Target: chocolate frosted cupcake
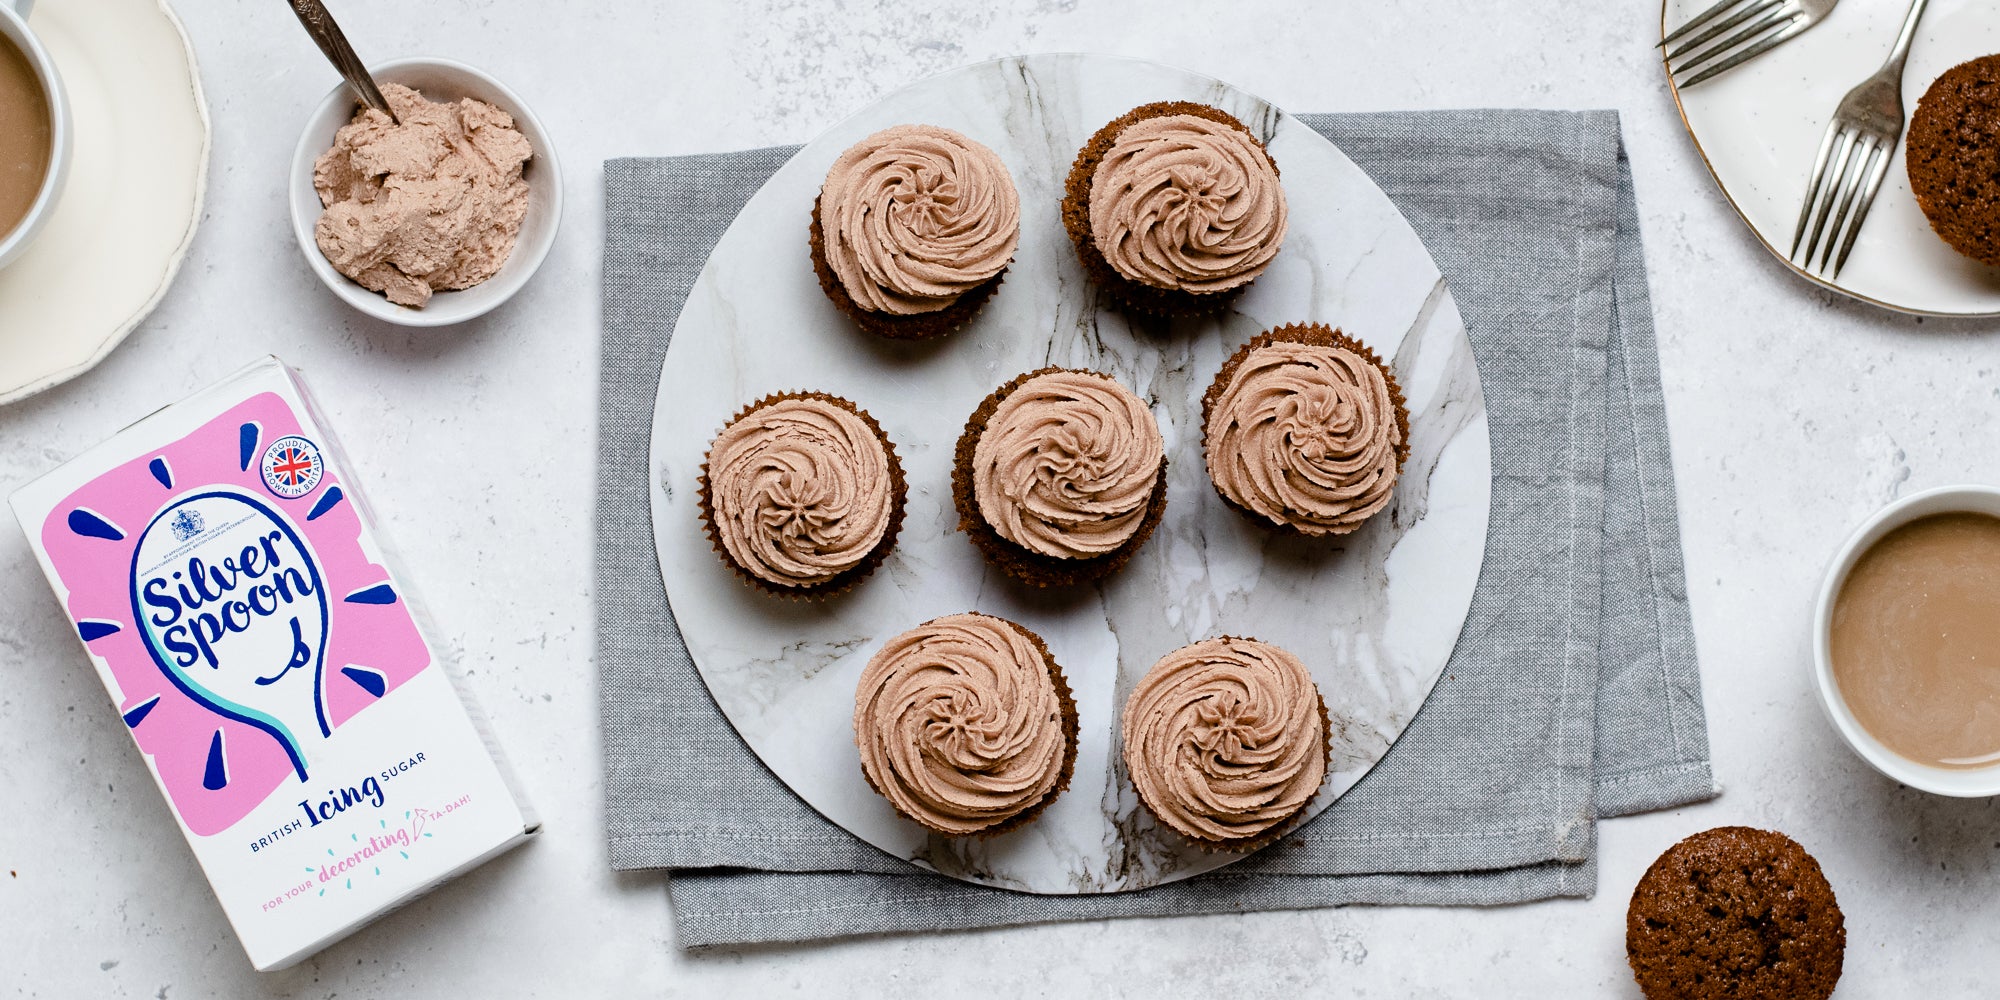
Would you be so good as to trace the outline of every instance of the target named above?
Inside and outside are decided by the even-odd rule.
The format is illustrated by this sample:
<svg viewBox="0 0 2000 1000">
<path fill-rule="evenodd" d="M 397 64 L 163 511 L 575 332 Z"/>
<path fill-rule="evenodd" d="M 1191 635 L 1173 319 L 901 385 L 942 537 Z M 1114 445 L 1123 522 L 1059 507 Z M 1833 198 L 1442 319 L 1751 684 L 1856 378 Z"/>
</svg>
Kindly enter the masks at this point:
<svg viewBox="0 0 2000 1000">
<path fill-rule="evenodd" d="M 1146 404 L 1110 376 L 1088 371 L 1046 368 L 1017 377 L 988 396 L 969 420 L 956 448 L 953 487 L 961 525 L 988 560 L 1010 575 L 1035 586 L 1070 585 L 1100 578 L 1121 568 L 1161 520 L 1166 502 L 1166 464 L 1163 439 Z"/>
<path fill-rule="evenodd" d="M 903 518 L 906 483 L 892 444 L 873 418 L 845 399 L 818 392 L 788 392 L 768 396 L 743 409 L 714 439 L 706 456 L 700 481 L 700 513 L 712 544 L 725 563 L 754 586 L 776 595 L 822 597 L 843 591 L 874 571 L 892 548 Z"/>
<path fill-rule="evenodd" d="M 1824 1000 L 1832 994 L 1842 972 L 1846 939 L 1843 914 L 1817 861 L 1796 842 L 1781 833 L 1744 827 L 1721 827 L 1694 834 L 1671 847 L 1654 862 L 1636 886 L 1628 909 L 1626 941 L 1629 965 L 1648 1000 L 1722 1000 L 1726 998 L 1785 998 L 1789 1000 Z"/>
<path fill-rule="evenodd" d="M 946 836 L 993 835 L 1029 822 L 1067 787 L 1075 765 L 1078 725 L 1075 705 L 1061 670 L 1040 637 L 1013 622 L 976 612 L 936 618 L 889 640 L 869 661 L 857 686 L 854 720 L 855 738 L 865 779 L 904 817 Z"/>
<path fill-rule="evenodd" d="M 1201 104 L 1176 101 L 1142 105 L 1104 126 L 1082 147 L 1067 179 L 1062 210 L 1065 226 L 1089 276 L 1127 310 L 1158 315 L 1219 311 L 1268 267 L 1282 244 L 1287 228 L 1287 207 L 1276 164 L 1248 128 L 1224 111 Z"/>
<path fill-rule="evenodd" d="M 1389 504 L 1401 467 L 1409 453 L 1408 412 L 1392 371 L 1365 345 L 1328 326 L 1286 325 L 1257 335 L 1226 362 L 1203 398 L 1204 454 L 1214 488 L 1229 504 L 1264 526 L 1317 537 L 1350 533 Z"/>
<path fill-rule="evenodd" d="M 1256 640 L 1223 636 L 1183 647 L 1160 659 L 1137 685 L 1126 702 L 1122 724 L 1124 764 L 1142 803 L 1156 819 L 1205 848 L 1247 851 L 1268 844 L 1305 808 L 1324 781 L 1330 755 L 1328 714 L 1323 699 L 1304 665 L 1288 651 Z"/>
<path fill-rule="evenodd" d="M 820 285 L 831 300 L 865 330 L 885 337 L 911 339 L 940 335 L 962 327 L 998 287 L 1019 243 L 1019 197 L 1004 163 L 986 147 L 951 130 L 927 125 L 901 125 L 877 132 L 844 152 L 831 167 L 814 207 L 810 231 L 812 260 Z"/>
<path fill-rule="evenodd" d="M 1960 253 L 1986 264 L 2000 266 L 2000 55 L 1989 55 L 1955 66 L 1936 79 L 1921 98 L 1911 120 L 1906 141 L 1906 168 L 1914 195 L 1936 234 Z"/>
</svg>

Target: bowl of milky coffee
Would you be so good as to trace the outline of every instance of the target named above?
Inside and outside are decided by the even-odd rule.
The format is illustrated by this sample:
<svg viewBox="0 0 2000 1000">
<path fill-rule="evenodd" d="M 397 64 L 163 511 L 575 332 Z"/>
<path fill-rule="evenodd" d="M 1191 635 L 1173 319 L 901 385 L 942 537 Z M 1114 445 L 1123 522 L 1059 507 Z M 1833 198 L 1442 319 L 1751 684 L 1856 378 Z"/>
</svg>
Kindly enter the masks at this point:
<svg viewBox="0 0 2000 1000">
<path fill-rule="evenodd" d="M 1822 703 L 1834 727 L 1857 753 L 1885 775 L 1912 787 L 1942 795 L 1980 798 L 2000 794 L 2000 488 L 1949 485 L 1899 499 L 1870 517 L 1840 547 L 1819 590 L 1814 627 L 1815 679 Z"/>
</svg>

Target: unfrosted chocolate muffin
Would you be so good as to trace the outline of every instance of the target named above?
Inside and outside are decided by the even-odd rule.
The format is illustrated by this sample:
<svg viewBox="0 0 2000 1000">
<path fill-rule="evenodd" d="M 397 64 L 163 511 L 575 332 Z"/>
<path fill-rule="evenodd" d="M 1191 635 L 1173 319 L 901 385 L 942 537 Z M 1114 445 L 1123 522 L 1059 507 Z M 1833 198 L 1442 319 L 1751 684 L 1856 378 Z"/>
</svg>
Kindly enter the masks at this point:
<svg viewBox="0 0 2000 1000">
<path fill-rule="evenodd" d="M 1906 166 L 1914 195 L 1936 234 L 1960 253 L 1990 265 L 2000 266 L 2000 55 L 1988 55 L 1953 67 L 1933 82 L 1918 103 L 1906 137 Z"/>
<path fill-rule="evenodd" d="M 1823 1000 L 1832 993 L 1842 971 L 1845 941 L 1844 918 L 1820 866 L 1800 845 L 1782 833 L 1732 826 L 1703 831 L 1678 842 L 1653 863 L 1634 890 L 1627 917 L 1627 960 L 1648 1000 L 1691 1000 L 1767 998 Z"/>
</svg>

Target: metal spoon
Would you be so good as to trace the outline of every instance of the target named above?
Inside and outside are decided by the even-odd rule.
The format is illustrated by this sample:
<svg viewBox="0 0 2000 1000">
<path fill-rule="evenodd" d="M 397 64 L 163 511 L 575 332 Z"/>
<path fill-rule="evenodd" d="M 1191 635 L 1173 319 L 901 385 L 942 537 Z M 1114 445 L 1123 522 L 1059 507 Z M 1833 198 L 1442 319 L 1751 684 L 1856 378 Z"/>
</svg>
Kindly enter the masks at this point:
<svg viewBox="0 0 2000 1000">
<path fill-rule="evenodd" d="M 344 36 L 336 22 L 320 0 L 289 0 L 292 9 L 325 56 L 329 59 L 366 106 L 387 114 L 400 125 L 400 120 L 392 110 L 369 73 Z"/>
</svg>

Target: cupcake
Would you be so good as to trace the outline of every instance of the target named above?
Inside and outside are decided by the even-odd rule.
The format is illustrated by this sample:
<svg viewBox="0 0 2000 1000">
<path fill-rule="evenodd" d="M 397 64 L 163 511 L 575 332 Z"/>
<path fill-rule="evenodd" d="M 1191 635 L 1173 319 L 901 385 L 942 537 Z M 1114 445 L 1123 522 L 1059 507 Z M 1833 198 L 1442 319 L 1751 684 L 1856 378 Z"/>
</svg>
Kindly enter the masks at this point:
<svg viewBox="0 0 2000 1000">
<path fill-rule="evenodd" d="M 1843 968 L 1846 939 L 1843 914 L 1817 861 L 1785 834 L 1744 827 L 1721 827 L 1695 834 L 1674 845 L 1652 864 L 1635 888 L 1628 909 L 1626 939 L 1628 962 L 1644 995 L 1651 1000 L 1712 1000 L 1771 997 L 1792 1000 L 1824 1000 L 1833 993 Z"/>
<path fill-rule="evenodd" d="M 1249 129 L 1228 113 L 1202 104 L 1174 101 L 1142 105 L 1099 129 L 1079 152 L 1066 182 L 1062 211 L 1064 224 L 1089 276 L 1124 309 L 1163 316 L 1218 311 L 1267 269 L 1282 244 L 1287 228 L 1286 201 L 1275 162 Z"/>
<path fill-rule="evenodd" d="M 1952 67 L 1931 84 L 1919 102 L 1911 119 L 1906 140 L 1906 167 L 1914 196 L 1936 234 L 1958 252 L 1988 265 L 2000 266 L 2000 55 L 1989 55 Z"/>
<path fill-rule="evenodd" d="M 787 392 L 768 396 L 745 408 L 719 432 L 707 452 L 700 481 L 700 514 L 713 546 L 724 562 L 754 587 L 777 595 L 825 597 L 845 590 L 875 570 L 892 547 L 903 519 L 906 481 L 891 442 L 873 418 L 846 399 L 818 392 Z"/>
<path fill-rule="evenodd" d="M 1062 672 L 1039 636 L 1011 621 L 975 612 L 936 618 L 889 640 L 869 661 L 856 688 L 854 737 L 866 781 L 904 817 L 944 836 L 993 835 L 1029 822 L 1067 787 L 1074 768 L 1078 729 L 1076 707 Z"/>
<path fill-rule="evenodd" d="M 1368 347 L 1338 331 L 1319 324 L 1294 324 L 1260 333 L 1228 359 L 1203 397 L 1204 454 L 1210 478 L 1224 501 L 1266 527 L 1316 537 L 1349 534 L 1389 504 L 1400 470 L 1409 453 L 1408 412 L 1393 373 Z"/>
<path fill-rule="evenodd" d="M 1330 759 L 1328 710 L 1309 672 L 1291 652 L 1257 640 L 1223 636 L 1183 647 L 1160 659 L 1131 692 L 1123 712 L 1123 762 L 1142 803 L 1159 822 L 1208 849 L 1251 850 L 1273 841 L 1291 820 L 1300 815 L 1322 784 Z"/>
<path fill-rule="evenodd" d="M 844 152 L 832 165 L 814 205 L 810 231 L 812 260 L 820 285 L 831 300 L 865 330 L 888 338 L 913 339 L 942 335 L 963 326 L 998 287 L 1019 243 L 1019 199 L 1007 166 L 988 148 L 951 130 L 927 125 L 902 125 L 879 131 Z"/>
<path fill-rule="evenodd" d="M 1121 568 L 1157 525 L 1166 505 L 1166 463 L 1162 435 L 1144 402 L 1108 375 L 1087 371 L 1047 368 L 1016 377 L 986 398 L 971 417 L 956 446 L 953 485 L 960 526 L 990 562 L 1017 579 L 1038 587 L 1078 584 L 1103 577 Z"/>
</svg>

